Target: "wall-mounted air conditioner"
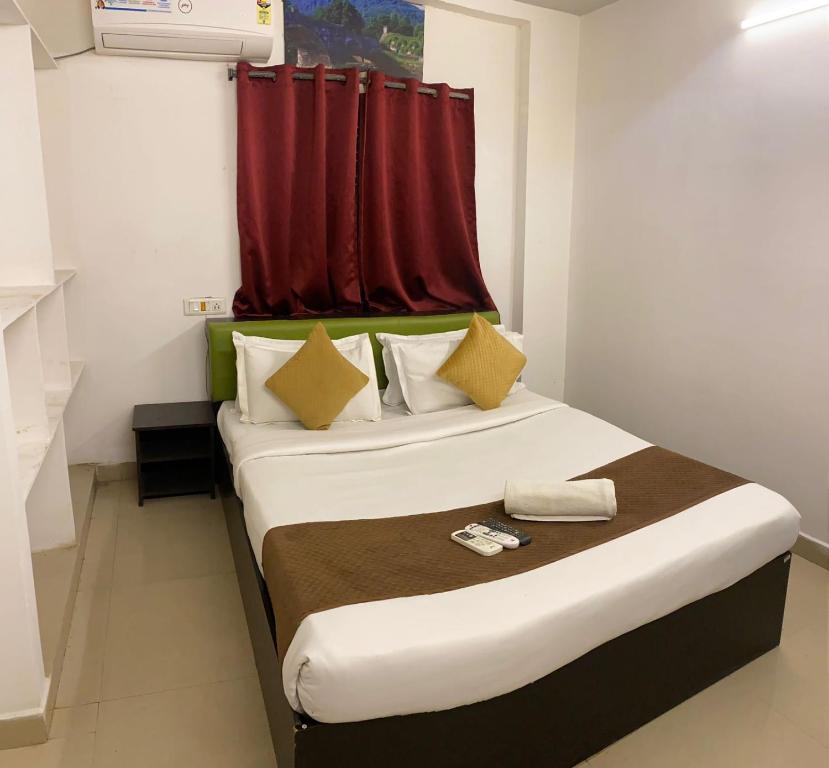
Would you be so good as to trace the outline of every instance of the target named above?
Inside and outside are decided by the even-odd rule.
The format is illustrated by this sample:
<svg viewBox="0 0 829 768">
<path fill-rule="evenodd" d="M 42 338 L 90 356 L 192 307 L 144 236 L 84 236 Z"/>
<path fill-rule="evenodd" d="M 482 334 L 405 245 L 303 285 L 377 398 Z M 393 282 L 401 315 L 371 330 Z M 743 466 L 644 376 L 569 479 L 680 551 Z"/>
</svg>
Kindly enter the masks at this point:
<svg viewBox="0 0 829 768">
<path fill-rule="evenodd" d="M 91 0 L 96 53 L 103 54 L 229 61 L 237 60 L 268 61 L 273 45 L 272 0 Z"/>
</svg>

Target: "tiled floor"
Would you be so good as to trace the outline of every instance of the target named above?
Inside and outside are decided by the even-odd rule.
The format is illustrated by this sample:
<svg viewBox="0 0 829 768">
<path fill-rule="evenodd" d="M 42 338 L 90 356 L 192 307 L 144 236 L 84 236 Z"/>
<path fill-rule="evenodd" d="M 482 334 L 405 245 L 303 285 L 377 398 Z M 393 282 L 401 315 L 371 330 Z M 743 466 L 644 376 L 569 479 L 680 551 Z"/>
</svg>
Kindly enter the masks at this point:
<svg viewBox="0 0 829 768">
<path fill-rule="evenodd" d="M 50 740 L 44 745 L 0 752 L 0 768 L 190 768 L 274 768 L 274 759 L 220 505 L 203 497 L 150 502 L 141 510 L 135 504 L 132 483 L 114 483 L 99 487 Z M 594 768 L 809 768 L 829 765 L 829 573 L 795 556 L 793 560 L 782 646 L 582 764 Z"/>
<path fill-rule="evenodd" d="M 202 496 L 149 502 L 141 509 L 135 503 L 134 483 L 109 483 L 98 488 L 50 738 L 44 745 L 0 752 L 0 768 L 89 768 L 93 766 L 119 768 L 274 768 L 275 761 L 237 584 L 221 504 Z"/>
<path fill-rule="evenodd" d="M 66 637 L 67 623 L 70 618 L 67 613 L 70 602 L 70 594 L 79 563 L 79 551 L 77 546 L 34 553 L 32 559 L 41 640 L 46 675 L 50 674 L 54 662 Z M 91 465 L 78 465 L 70 468 L 69 476 L 76 531 L 82 531 L 86 521 L 94 488 L 95 467 Z"/>
</svg>

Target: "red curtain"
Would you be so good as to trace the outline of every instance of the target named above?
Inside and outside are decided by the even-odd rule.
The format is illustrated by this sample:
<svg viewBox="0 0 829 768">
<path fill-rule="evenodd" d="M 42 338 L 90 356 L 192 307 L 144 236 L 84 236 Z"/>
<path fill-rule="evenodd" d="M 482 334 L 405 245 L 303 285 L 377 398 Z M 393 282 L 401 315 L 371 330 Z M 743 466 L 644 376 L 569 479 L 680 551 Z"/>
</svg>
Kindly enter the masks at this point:
<svg viewBox="0 0 829 768">
<path fill-rule="evenodd" d="M 363 288 L 369 312 L 417 312 L 495 309 L 482 277 L 478 253 L 474 181 L 475 173 L 475 142 L 473 90 L 453 91 L 468 94 L 468 99 L 450 98 L 450 88 L 446 84 L 427 85 L 437 91 L 436 96 L 417 93 L 423 84 L 413 79 L 397 80 L 373 71 L 366 91 L 360 153 L 360 251 Z M 386 82 L 404 82 L 405 89 L 385 87 Z"/>
<path fill-rule="evenodd" d="M 238 127 L 238 160 L 237 201 L 241 256 L 242 285 L 235 295 L 233 310 L 237 317 L 261 317 L 314 315 L 361 312 L 362 307 L 356 241 L 356 153 L 359 98 L 359 73 L 355 70 L 328 70 L 317 66 L 314 79 L 295 80 L 292 75 L 299 69 L 289 65 L 257 69 L 242 61 L 237 65 Z M 275 79 L 247 76 L 250 71 L 275 73 Z M 325 80 L 325 74 L 345 74 L 345 82 Z"/>
<path fill-rule="evenodd" d="M 242 61 L 237 65 L 238 129 L 237 199 L 242 281 L 233 303 L 234 316 L 250 318 L 369 313 L 432 312 L 495 309 L 479 268 L 474 184 L 475 146 L 473 91 L 464 91 L 469 99 L 452 99 L 447 85 L 435 85 L 436 96 L 418 93 L 421 82 L 408 79 L 401 82 L 372 71 L 365 97 L 361 97 L 358 70 L 303 69 L 288 65 L 257 69 Z M 385 87 L 386 81 L 405 84 L 405 89 Z M 294 79 L 294 73 L 313 74 L 313 79 Z M 346 81 L 326 79 L 325 74 L 343 75 Z"/>
</svg>

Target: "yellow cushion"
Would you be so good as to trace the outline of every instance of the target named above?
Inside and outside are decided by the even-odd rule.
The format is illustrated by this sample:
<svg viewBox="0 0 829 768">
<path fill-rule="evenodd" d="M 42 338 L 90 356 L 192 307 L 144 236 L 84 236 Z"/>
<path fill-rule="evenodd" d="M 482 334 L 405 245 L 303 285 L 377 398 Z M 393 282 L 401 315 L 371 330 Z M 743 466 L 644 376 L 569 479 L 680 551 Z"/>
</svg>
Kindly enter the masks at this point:
<svg viewBox="0 0 829 768">
<path fill-rule="evenodd" d="M 327 429 L 348 403 L 369 382 L 369 377 L 345 358 L 334 346 L 322 323 L 318 323 L 312 330 L 305 344 L 280 368 L 266 382 L 266 386 L 294 412 L 306 428 L 316 430 Z"/>
<path fill-rule="evenodd" d="M 437 375 L 461 390 L 483 410 L 495 409 L 501 404 L 526 364 L 527 357 L 493 328 L 491 324 L 476 314 L 471 321 L 468 332 L 455 351 L 438 370 Z"/>
</svg>

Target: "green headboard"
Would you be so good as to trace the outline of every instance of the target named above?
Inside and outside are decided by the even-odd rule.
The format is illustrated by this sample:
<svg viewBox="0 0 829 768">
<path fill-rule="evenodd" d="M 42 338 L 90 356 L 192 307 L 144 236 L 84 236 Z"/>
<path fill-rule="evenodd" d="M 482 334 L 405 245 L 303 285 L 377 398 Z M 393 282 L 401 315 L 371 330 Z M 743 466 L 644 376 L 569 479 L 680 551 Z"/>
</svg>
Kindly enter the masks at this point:
<svg viewBox="0 0 829 768">
<path fill-rule="evenodd" d="M 210 382 L 210 396 L 213 401 L 233 400 L 236 396 L 236 357 L 231 335 L 234 330 L 246 335 L 280 339 L 305 340 L 318 319 L 237 321 L 224 319 L 207 319 Z M 387 316 L 321 319 L 332 339 L 369 332 L 373 349 L 380 388 L 385 388 L 387 381 L 382 361 L 381 347 L 374 334 L 380 332 L 408 335 L 436 333 L 467 328 L 472 318 L 471 312 L 443 315 Z M 478 313 L 493 324 L 498 324 L 500 319 L 497 311 Z"/>
</svg>

